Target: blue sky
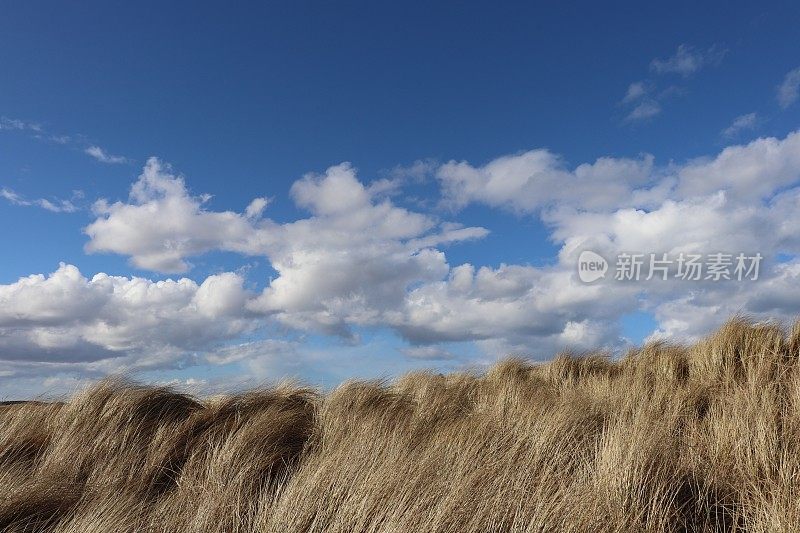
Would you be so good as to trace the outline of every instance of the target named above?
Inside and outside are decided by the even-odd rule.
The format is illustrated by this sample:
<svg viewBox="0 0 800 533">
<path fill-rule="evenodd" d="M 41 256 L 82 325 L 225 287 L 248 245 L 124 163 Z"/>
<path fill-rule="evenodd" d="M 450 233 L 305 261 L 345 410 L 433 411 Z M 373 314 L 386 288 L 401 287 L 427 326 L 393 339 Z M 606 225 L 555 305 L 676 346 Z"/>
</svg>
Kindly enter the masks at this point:
<svg viewBox="0 0 800 533">
<path fill-rule="evenodd" d="M 112 372 L 140 378 L 219 390 L 289 375 L 329 387 L 352 376 L 389 376 L 414 368 L 456 369 L 483 366 L 510 352 L 545 360 L 560 350 L 604 349 L 617 353 L 653 337 L 693 340 L 735 313 L 790 322 L 797 314 L 798 243 L 793 225 L 798 212 L 800 88 L 800 8 L 790 3 L 599 5 L 372 3 L 253 3 L 236 8 L 208 3 L 133 4 L 29 2 L 6 6 L 0 22 L 0 229 L 3 249 L 0 282 L 0 397 L 57 394 Z M 585 248 L 600 252 L 611 261 L 618 252 L 763 252 L 762 278 L 751 283 L 582 284 L 576 277 L 577 253 Z"/>
</svg>

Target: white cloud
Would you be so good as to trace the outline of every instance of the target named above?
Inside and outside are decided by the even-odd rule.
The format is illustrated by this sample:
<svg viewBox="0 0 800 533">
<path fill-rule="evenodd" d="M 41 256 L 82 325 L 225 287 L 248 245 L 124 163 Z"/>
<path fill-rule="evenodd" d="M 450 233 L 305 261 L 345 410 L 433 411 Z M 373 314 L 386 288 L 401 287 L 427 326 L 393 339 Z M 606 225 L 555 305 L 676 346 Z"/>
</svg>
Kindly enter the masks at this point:
<svg viewBox="0 0 800 533">
<path fill-rule="evenodd" d="M 621 103 L 628 110 L 623 122 L 630 123 L 645 122 L 662 113 L 662 101 L 668 98 L 683 93 L 683 88 L 672 85 L 659 90 L 657 81 L 652 77 L 646 80 L 630 83 Z M 664 59 L 655 59 L 651 61 L 650 70 L 656 74 L 678 73 L 685 78 L 707 66 L 718 64 L 724 56 L 727 51 L 715 45 L 704 52 L 682 43 L 671 57 Z"/>
<path fill-rule="evenodd" d="M 745 145 L 736 145 L 725 147 L 715 158 L 699 158 L 691 161 L 678 170 L 677 174 L 679 181 L 677 192 L 681 197 L 705 195 L 721 190 L 729 191 L 732 196 L 741 199 L 757 200 L 769 197 L 780 189 L 793 183 L 800 179 L 800 131 L 794 131 L 782 139 L 771 137 L 759 138 Z"/>
<path fill-rule="evenodd" d="M 290 341 L 279 339 L 265 339 L 267 340 L 254 341 L 227 346 L 215 350 L 206 355 L 205 359 L 212 364 L 221 365 L 253 358 L 266 356 L 273 357 L 289 358 L 297 356 L 298 342 Z"/>
<path fill-rule="evenodd" d="M 170 169 L 155 158 L 150 158 L 137 182 L 131 187 L 129 203 L 117 202 L 110 204 L 104 200 L 96 202 L 93 209 L 98 218 L 84 229 L 90 240 L 85 247 L 87 252 L 111 252 L 130 256 L 133 264 L 140 268 L 171 273 L 186 272 L 190 266 L 184 259 L 219 248 L 231 251 L 249 252 L 257 250 L 259 242 L 249 242 L 265 235 L 253 224 L 264 224 L 252 219 L 255 208 L 250 204 L 250 216 L 229 212 L 209 212 L 202 206 L 209 198 L 190 196 L 182 178 L 170 174 Z"/>
<path fill-rule="evenodd" d="M 523 213 L 537 213 L 551 229 L 553 241 L 561 244 L 558 264 L 548 269 L 529 267 L 517 271 L 515 290 L 501 297 L 476 288 L 478 275 L 471 269 L 453 268 L 447 282 L 426 285 L 410 293 L 415 303 L 404 319 L 417 329 L 408 335 L 421 341 L 463 338 L 465 330 L 474 338 L 487 338 L 483 345 L 516 349 L 524 346 L 569 344 L 580 338 L 613 339 L 613 328 L 604 330 L 598 324 L 615 324 L 626 311 L 639 300 L 657 315 L 661 336 L 687 335 L 687 339 L 707 332 L 733 313 L 742 312 L 791 320 L 800 310 L 791 287 L 797 278 L 797 262 L 775 263 L 777 254 L 800 255 L 800 217 L 800 132 L 792 132 L 784 138 L 760 138 L 744 145 L 728 146 L 715 156 L 659 168 L 651 160 L 605 160 L 606 173 L 596 173 L 598 164 L 591 165 L 593 179 L 583 182 L 577 170 L 569 172 L 555 155 L 545 151 L 502 157 L 476 168 L 466 162 L 445 164 L 439 174 L 445 196 L 454 207 L 476 202 Z M 760 252 L 768 258 L 762 281 L 733 286 L 704 283 L 688 286 L 678 281 L 632 285 L 617 284 L 592 292 L 602 285 L 582 286 L 575 284 L 572 273 L 580 250 L 593 250 L 611 259 L 621 251 L 648 253 L 710 252 Z M 614 192 L 605 196 L 592 196 L 591 187 Z M 497 277 L 501 271 L 482 270 L 487 280 Z M 542 329 L 525 331 L 533 323 Z"/>
<path fill-rule="evenodd" d="M 572 268 L 543 268 L 515 265 L 502 265 L 498 268 L 482 267 L 476 270 L 472 265 L 467 264 L 452 268 L 445 281 L 428 283 L 410 292 L 401 311 L 389 319 L 407 338 L 419 344 L 434 342 L 497 339 L 528 346 L 528 353 L 536 352 L 539 357 L 568 346 L 575 348 L 590 348 L 570 341 L 580 341 L 570 324 L 586 323 L 599 327 L 603 318 L 635 310 L 636 304 L 632 290 L 623 288 L 611 298 L 604 292 L 602 287 L 582 285 L 576 278 Z M 592 335 L 592 338 L 613 341 L 614 335 L 609 333 L 618 327 L 610 321 L 603 326 L 605 334 Z M 571 337 L 564 332 L 569 329 Z"/>
<path fill-rule="evenodd" d="M 747 145 L 728 147 L 715 157 L 659 170 L 649 155 L 634 160 L 605 158 L 569 169 L 559 157 L 544 149 L 499 158 L 479 168 L 464 162 L 448 162 L 437 171 L 446 203 L 457 208 L 475 201 L 524 213 L 539 213 L 552 228 L 554 239 L 563 243 L 560 265 L 551 269 L 509 266 L 474 270 L 469 264 L 451 268 L 437 246 L 444 241 L 482 237 L 486 230 L 436 225 L 430 217 L 399 208 L 386 201 L 376 202 L 348 164 L 332 167 L 323 175 L 308 175 L 293 185 L 292 194 L 299 205 L 309 209 L 314 216 L 283 225 L 229 212 L 206 212 L 203 198 L 189 196 L 182 179 L 167 173 L 157 160 L 151 160 L 131 192 L 131 204 L 100 204 L 100 218 L 87 228 L 90 250 L 108 250 L 131 255 L 136 264 L 167 268 L 175 264 L 186 268 L 185 258 L 216 248 L 266 256 L 279 274 L 258 297 L 247 302 L 248 308 L 299 329 L 315 329 L 347 336 L 352 325 L 390 325 L 417 342 L 501 338 L 551 338 L 556 342 L 582 338 L 577 332 L 596 331 L 602 317 L 632 309 L 630 295 L 622 291 L 613 299 L 575 283 L 571 270 L 572 253 L 588 242 L 600 250 L 649 248 L 656 241 L 662 250 L 711 247 L 764 247 L 763 237 L 752 228 L 773 226 L 772 234 L 785 236 L 768 247 L 771 252 L 790 241 L 783 227 L 794 198 L 786 193 L 772 207 L 748 207 L 753 198 L 766 198 L 798 179 L 798 133 L 783 139 L 761 138 Z"/>
<path fill-rule="evenodd" d="M 234 273 L 225 273 L 209 276 L 200 284 L 188 279 L 157 281 L 97 274 L 90 279 L 83 276 L 76 267 L 64 263 L 50 275 L 32 275 L 0 287 L 0 358 L 9 361 L 81 364 L 84 370 L 158 367 L 174 364 L 207 350 L 215 344 L 253 329 L 257 324 L 244 307 L 250 296 L 243 287 L 243 279 Z"/>
<path fill-rule="evenodd" d="M 754 112 L 742 115 L 735 118 L 731 125 L 721 131 L 723 137 L 730 138 L 736 137 L 736 136 L 745 131 L 754 129 L 758 124 L 758 117 L 757 113 Z"/>
<path fill-rule="evenodd" d="M 440 361 L 453 359 L 455 355 L 448 351 L 438 346 L 412 346 L 401 350 L 403 354 L 412 359 L 434 361 Z"/>
<path fill-rule="evenodd" d="M 636 101 L 640 99 L 649 93 L 649 89 L 645 82 L 639 81 L 630 84 L 628 88 L 625 96 L 623 99 L 623 103 L 628 103 Z"/>
<path fill-rule="evenodd" d="M 785 109 L 787 108 L 797 101 L 800 96 L 800 66 L 787 73 L 782 83 L 778 86 L 777 93 L 778 104 Z"/>
<path fill-rule="evenodd" d="M 646 253 L 669 253 L 673 256 L 681 252 L 708 253 L 727 251 L 774 253 L 780 245 L 777 236 L 777 214 L 765 208 L 761 209 L 736 203 L 727 198 L 723 191 L 704 198 L 695 198 L 681 201 L 667 200 L 658 208 L 650 210 L 627 208 L 605 213 L 560 213 L 560 217 L 549 220 L 555 226 L 554 237 L 564 242 L 559 256 L 563 263 L 575 265 L 581 249 L 593 250 L 609 258 L 622 251 Z M 759 233 L 763 231 L 776 231 L 776 240 L 768 244 Z"/>
<path fill-rule="evenodd" d="M 38 132 L 42 131 L 41 125 L 36 123 L 24 121 L 19 119 L 13 119 L 5 117 L 0 117 L 0 131 L 5 130 L 10 130 L 27 131 Z"/>
<path fill-rule="evenodd" d="M 632 200 L 634 192 L 647 186 L 652 178 L 653 157 L 645 154 L 639 159 L 600 158 L 593 163 L 584 163 L 570 170 L 560 157 L 545 149 L 538 149 L 514 155 L 500 157 L 481 167 L 475 167 L 466 162 L 451 161 L 441 166 L 436 176 L 441 182 L 445 204 L 451 207 L 460 208 L 472 202 L 479 202 L 495 207 L 505 207 L 517 212 L 532 213 L 546 207 L 567 205 L 590 209 L 608 208 Z"/>
<path fill-rule="evenodd" d="M 711 285 L 702 290 L 679 295 L 655 307 L 655 314 L 659 325 L 656 331 L 650 336 L 650 340 L 667 339 L 689 342 L 699 339 L 720 326 L 728 318 L 737 315 L 763 321 L 777 321 L 788 327 L 796 320 L 800 310 L 800 261 L 795 260 L 785 263 L 775 264 L 772 272 L 764 279 L 751 284 L 727 285 Z"/>
<path fill-rule="evenodd" d="M 291 193 L 298 206 L 307 208 L 317 215 L 334 215 L 362 209 L 370 204 L 371 198 L 365 187 L 354 178 L 354 172 L 348 163 L 329 168 L 324 177 L 310 174 L 293 184 Z"/>
<path fill-rule="evenodd" d="M 108 153 L 100 147 L 95 145 L 93 145 L 83 150 L 86 154 L 103 163 L 112 164 L 119 164 L 128 162 L 127 158 L 122 156 L 114 155 Z"/>
<path fill-rule="evenodd" d="M 308 175 L 292 186 L 292 195 L 300 206 L 309 208 L 314 216 L 274 227 L 271 241 L 264 251 L 278 274 L 252 306 L 259 311 L 274 314 L 278 320 L 294 327 L 318 329 L 348 336 L 348 325 L 381 324 L 383 312 L 400 306 L 409 285 L 439 279 L 446 275 L 448 267 L 443 253 L 433 248 L 435 244 L 482 237 L 487 232 L 479 228 L 437 227 L 435 220 L 428 216 L 397 207 L 387 200 L 376 202 L 355 176 L 355 172 L 347 163 L 329 168 L 324 175 Z"/>
<path fill-rule="evenodd" d="M 265 375 L 293 368 L 310 368 L 308 356 L 331 362 L 331 357 L 300 355 L 302 345 L 285 337 L 242 342 L 240 334 L 264 327 L 328 333 L 355 344 L 359 327 L 391 328 L 413 344 L 403 352 L 409 358 L 446 359 L 443 342 L 472 342 L 486 352 L 507 351 L 545 358 L 566 347 L 575 350 L 622 347 L 620 318 L 643 307 L 656 314 L 659 337 L 701 335 L 736 311 L 786 319 L 799 311 L 796 287 L 800 274 L 797 260 L 779 263 L 774 258 L 800 254 L 800 131 L 781 138 L 760 138 L 746 144 L 730 146 L 709 157 L 658 166 L 649 154 L 630 159 L 605 157 L 573 167 L 552 151 L 541 149 L 499 157 L 478 167 L 466 161 L 450 161 L 435 169 L 445 205 L 457 210 L 475 202 L 542 219 L 560 252 L 549 266 L 448 264 L 443 245 L 486 236 L 487 231 L 399 207 L 383 196 L 386 188 L 366 186 L 347 162 L 301 178 L 291 187 L 291 198 L 310 215 L 282 224 L 263 216 L 268 200 L 256 197 L 241 213 L 211 210 L 209 196 L 191 194 L 182 178 L 156 159 L 149 159 L 125 202 L 97 202 L 97 219 L 86 228 L 88 250 L 128 255 L 136 266 L 164 271 L 188 270 L 190 258 L 216 249 L 266 258 L 277 274 L 258 295 L 246 292 L 240 275 L 226 272 L 199 283 L 186 279 L 162 281 L 96 275 L 90 280 L 68 265 L 48 277 L 34 276 L 0 288 L 0 341 L 16 372 L 29 372 L 23 361 L 52 365 L 75 365 L 97 372 L 124 367 L 157 367 L 201 360 L 214 364 L 249 364 Z M 587 248 L 610 258 L 620 251 L 659 252 L 761 252 L 767 259 L 759 282 L 734 284 L 666 282 L 581 284 L 575 270 L 577 255 Z"/>
<path fill-rule="evenodd" d="M 448 269 L 443 253 L 433 247 L 443 244 L 484 237 L 486 230 L 439 223 L 431 217 L 395 206 L 388 200 L 378 200 L 356 177 L 355 170 L 347 163 L 329 168 L 323 175 L 309 174 L 294 184 L 290 192 L 298 205 L 311 210 L 311 217 L 284 224 L 259 217 L 265 205 L 263 199 L 256 199 L 243 214 L 206 210 L 207 197 L 191 196 L 182 178 L 171 174 L 168 167 L 151 157 L 139 179 L 132 187 L 129 203 L 99 201 L 94 207 L 98 218 L 84 229 L 90 239 L 85 248 L 91 252 L 111 252 L 128 255 L 136 266 L 165 272 L 182 272 L 189 268 L 188 258 L 213 250 L 223 250 L 267 258 L 278 274 L 258 298 L 247 304 L 252 311 L 273 316 L 275 320 L 292 327 L 330 332 L 349 337 L 351 325 L 368 325 L 380 323 L 383 312 L 401 305 L 408 286 L 445 277 Z"/>
<path fill-rule="evenodd" d="M 132 162 L 127 157 L 110 154 L 98 145 L 94 144 L 87 146 L 88 142 L 86 136 L 79 134 L 66 135 L 61 133 L 54 133 L 49 131 L 39 123 L 5 117 L 0 117 L 0 131 L 10 131 L 22 134 L 26 133 L 31 137 L 39 141 L 65 146 L 69 145 L 75 148 L 80 148 L 82 152 L 103 163 L 110 164 L 119 164 Z"/>
<path fill-rule="evenodd" d="M 245 211 L 245 217 L 248 219 L 256 219 L 261 217 L 265 208 L 266 208 L 269 203 L 269 199 L 261 197 L 262 198 L 255 198 L 247 207 Z"/>
<path fill-rule="evenodd" d="M 706 66 L 718 64 L 723 58 L 727 51 L 715 45 L 705 51 L 698 50 L 691 46 L 684 44 L 680 44 L 673 55 L 666 59 L 654 59 L 650 65 L 651 70 L 659 74 L 674 73 L 679 74 L 686 77 L 700 70 Z"/>
<path fill-rule="evenodd" d="M 51 200 L 42 198 L 36 199 L 28 199 L 8 188 L 4 187 L 0 189 L 0 196 L 9 202 L 14 205 L 26 207 L 35 206 L 56 213 L 72 213 L 78 211 L 78 207 L 72 201 L 79 197 L 74 193 L 72 200 L 60 199 L 53 199 Z"/>
<path fill-rule="evenodd" d="M 449 162 L 441 166 L 436 176 L 440 180 L 445 204 L 456 209 L 474 202 L 522 213 L 536 213 L 543 209 L 546 221 L 561 213 L 576 209 L 594 213 L 625 208 L 654 208 L 669 199 L 703 198 L 723 190 L 733 199 L 753 201 L 768 198 L 783 188 L 800 180 L 800 132 L 792 132 L 783 139 L 771 137 L 759 138 L 745 145 L 729 145 L 713 158 L 697 158 L 683 164 L 657 168 L 651 155 L 645 155 L 637 159 L 601 158 L 590 164 L 584 163 L 570 170 L 558 156 L 545 149 L 534 150 L 520 154 L 500 157 L 478 168 L 466 162 Z"/>
<path fill-rule="evenodd" d="M 633 122 L 646 120 L 654 117 L 661 113 L 661 106 L 656 100 L 647 100 L 636 105 L 626 117 L 626 121 Z"/>
</svg>

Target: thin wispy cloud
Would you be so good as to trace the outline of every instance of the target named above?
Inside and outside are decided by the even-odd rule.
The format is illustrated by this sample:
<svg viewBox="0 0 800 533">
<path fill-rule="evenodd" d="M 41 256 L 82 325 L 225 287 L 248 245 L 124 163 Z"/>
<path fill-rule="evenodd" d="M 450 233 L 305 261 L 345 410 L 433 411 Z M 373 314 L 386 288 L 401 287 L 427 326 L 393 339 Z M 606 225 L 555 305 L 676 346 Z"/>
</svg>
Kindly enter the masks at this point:
<svg viewBox="0 0 800 533">
<path fill-rule="evenodd" d="M 627 116 L 625 121 L 632 122 L 643 121 L 654 117 L 661 113 L 661 107 L 659 103 L 653 100 L 650 100 L 639 103 Z"/>
<path fill-rule="evenodd" d="M 759 116 L 754 112 L 742 115 L 741 115 L 734 119 L 730 126 L 726 128 L 721 132 L 723 137 L 728 138 L 732 138 L 744 131 L 753 130 L 758 124 Z"/>
<path fill-rule="evenodd" d="M 0 117 L 0 130 L 32 131 L 37 132 L 42 132 L 42 127 L 37 123 L 29 122 L 18 119 L 14 119 L 6 117 Z"/>
<path fill-rule="evenodd" d="M 788 108 L 790 106 L 800 98 L 800 66 L 787 73 L 782 83 L 778 86 L 777 97 L 779 105 L 784 109 Z"/>
<path fill-rule="evenodd" d="M 128 162 L 127 158 L 123 156 L 109 154 L 102 148 L 96 145 L 92 145 L 84 150 L 86 154 L 103 163 L 110 164 L 120 164 Z"/>
<path fill-rule="evenodd" d="M 69 143 L 72 140 L 70 136 L 66 135 L 52 135 L 48 137 L 49 140 L 57 144 L 65 145 Z"/>
<path fill-rule="evenodd" d="M 452 359 L 456 356 L 449 351 L 437 346 L 414 346 L 402 349 L 401 352 L 406 356 L 411 359 L 435 361 L 436 360 L 447 360 Z"/>
<path fill-rule="evenodd" d="M 54 213 L 73 213 L 80 209 L 73 203 L 74 199 L 82 197 L 82 193 L 78 191 L 74 192 L 72 200 L 60 199 L 55 199 L 51 200 L 44 198 L 32 199 L 28 199 L 9 188 L 3 187 L 0 191 L 0 196 L 13 205 L 25 207 L 38 207 Z"/>
<path fill-rule="evenodd" d="M 652 84 L 645 81 L 639 81 L 630 84 L 621 102 L 622 106 L 628 106 L 630 110 L 625 118 L 625 122 L 634 122 L 643 121 L 652 118 L 661 112 L 661 107 L 657 99 L 662 95 L 652 95 Z"/>
<path fill-rule="evenodd" d="M 39 123 L 0 115 L 0 131 L 15 132 L 20 134 L 27 133 L 33 138 L 42 142 L 53 143 L 78 149 L 98 161 L 108 164 L 120 164 L 132 162 L 129 158 L 119 155 L 110 154 L 97 144 L 89 144 L 85 136 L 78 134 L 70 135 L 50 132 Z"/>
<path fill-rule="evenodd" d="M 710 65 L 716 65 L 720 63 L 724 57 L 727 51 L 715 44 L 706 51 L 698 50 L 690 45 L 680 44 L 673 55 L 665 59 L 652 59 L 650 66 L 650 70 L 655 73 L 660 74 L 667 74 L 672 73 L 687 77 Z"/>
<path fill-rule="evenodd" d="M 644 122 L 662 113 L 662 101 L 671 96 L 679 95 L 684 93 L 684 89 L 679 86 L 671 85 L 660 89 L 658 80 L 655 76 L 651 76 L 646 79 L 630 83 L 620 104 L 628 109 L 624 122 L 629 123 Z M 704 51 L 689 45 L 681 44 L 673 55 L 665 59 L 654 58 L 650 64 L 650 71 L 656 75 L 677 74 L 687 78 L 707 66 L 719 64 L 727 51 L 718 45 L 714 45 Z"/>
<path fill-rule="evenodd" d="M 628 103 L 636 101 L 642 98 L 648 94 L 649 89 L 646 83 L 642 81 L 638 81 L 630 84 L 627 91 L 625 96 L 622 101 L 624 103 Z"/>
</svg>

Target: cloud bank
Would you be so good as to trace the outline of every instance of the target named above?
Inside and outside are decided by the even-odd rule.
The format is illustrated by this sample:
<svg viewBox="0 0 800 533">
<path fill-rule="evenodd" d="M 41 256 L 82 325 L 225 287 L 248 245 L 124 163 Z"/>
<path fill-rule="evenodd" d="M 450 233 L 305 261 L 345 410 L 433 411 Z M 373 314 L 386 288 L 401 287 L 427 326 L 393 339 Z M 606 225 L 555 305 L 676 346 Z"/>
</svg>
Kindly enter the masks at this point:
<svg viewBox="0 0 800 533">
<path fill-rule="evenodd" d="M 343 163 L 298 179 L 289 194 L 305 215 L 287 223 L 271 219 L 267 197 L 254 198 L 238 212 L 212 210 L 210 195 L 191 193 L 185 179 L 155 157 L 148 160 L 125 201 L 98 200 L 93 207 L 94 220 L 86 226 L 86 252 L 122 254 L 136 267 L 166 274 L 191 273 L 192 259 L 217 250 L 266 259 L 277 274 L 260 290 L 248 289 L 243 273 L 224 272 L 196 281 L 186 278 L 158 280 L 97 274 L 90 278 L 66 263 L 49 275 L 33 275 L 0 287 L 0 356 L 7 362 L 6 379 L 37 370 L 76 369 L 85 373 L 253 360 L 258 349 L 285 358 L 303 358 L 304 346 L 286 337 L 286 332 L 332 336 L 344 343 L 359 344 L 359 331 L 370 328 L 389 329 L 405 341 L 404 356 L 416 360 L 452 360 L 453 354 L 447 343 L 466 343 L 487 354 L 521 353 L 545 358 L 562 349 L 621 348 L 627 344 L 621 329 L 622 318 L 641 309 L 652 313 L 658 322 L 652 338 L 692 338 L 704 334 L 733 313 L 790 320 L 800 311 L 800 236 L 800 131 L 782 138 L 766 137 L 724 148 L 717 154 L 680 163 L 658 164 L 653 156 L 644 153 L 631 158 L 605 157 L 573 166 L 551 150 L 539 149 L 502 156 L 482 164 L 460 161 L 425 165 L 441 192 L 439 211 L 421 212 L 402 207 L 390 199 L 402 194 L 402 181 L 363 183 L 352 165 Z M 610 258 L 621 252 L 760 252 L 767 258 L 761 279 L 753 283 L 683 283 L 677 280 L 586 285 L 576 278 L 576 257 L 587 248 Z M 491 228 L 459 224 L 460 210 L 475 203 L 541 221 L 560 250 L 555 261 L 547 266 L 450 264 L 447 246 L 486 238 Z M 257 341 L 241 341 L 256 332 L 265 338 Z"/>
</svg>

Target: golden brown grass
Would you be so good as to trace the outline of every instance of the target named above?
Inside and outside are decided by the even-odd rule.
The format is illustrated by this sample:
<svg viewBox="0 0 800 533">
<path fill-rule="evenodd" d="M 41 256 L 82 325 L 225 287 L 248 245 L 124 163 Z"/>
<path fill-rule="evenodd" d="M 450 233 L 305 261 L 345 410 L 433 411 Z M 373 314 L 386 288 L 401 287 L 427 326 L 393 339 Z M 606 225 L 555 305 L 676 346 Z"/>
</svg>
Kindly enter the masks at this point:
<svg viewBox="0 0 800 533">
<path fill-rule="evenodd" d="M 484 375 L 412 373 L 391 384 L 363 382 L 348 383 L 327 395 L 289 385 L 204 402 L 166 389 L 105 381 L 65 403 L 27 403 L 0 407 L 0 530 L 10 532 L 302 532 L 701 531 L 795 532 L 800 524 L 800 325 L 788 334 L 777 327 L 735 321 L 693 347 L 650 344 L 615 362 L 599 356 L 561 356 L 545 366 L 512 359 L 500 363 Z"/>
</svg>

